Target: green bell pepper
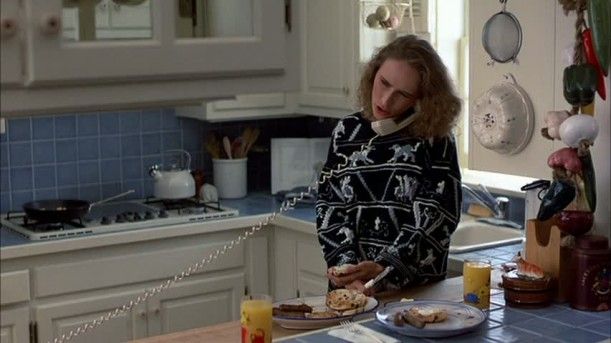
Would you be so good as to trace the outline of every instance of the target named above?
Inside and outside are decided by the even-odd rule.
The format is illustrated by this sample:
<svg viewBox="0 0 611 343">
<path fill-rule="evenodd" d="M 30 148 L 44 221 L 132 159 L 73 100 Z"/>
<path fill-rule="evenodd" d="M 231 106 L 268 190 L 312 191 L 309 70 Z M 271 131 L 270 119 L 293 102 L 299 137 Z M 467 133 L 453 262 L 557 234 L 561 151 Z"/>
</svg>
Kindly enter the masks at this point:
<svg viewBox="0 0 611 343">
<path fill-rule="evenodd" d="M 574 106 L 585 106 L 593 102 L 597 87 L 597 70 L 590 64 L 587 63 L 579 65 L 572 65 L 565 68 L 563 75 L 563 94 L 568 103 Z"/>
</svg>

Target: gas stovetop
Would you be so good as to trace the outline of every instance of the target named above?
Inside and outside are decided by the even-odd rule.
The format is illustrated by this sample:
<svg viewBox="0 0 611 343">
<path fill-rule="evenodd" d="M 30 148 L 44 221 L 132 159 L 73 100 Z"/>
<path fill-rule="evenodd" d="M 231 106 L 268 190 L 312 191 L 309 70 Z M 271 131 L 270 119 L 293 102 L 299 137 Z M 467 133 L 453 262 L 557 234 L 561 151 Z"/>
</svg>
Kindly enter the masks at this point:
<svg viewBox="0 0 611 343">
<path fill-rule="evenodd" d="M 94 234 L 181 224 L 200 222 L 237 216 L 238 210 L 222 206 L 219 202 L 205 203 L 194 198 L 169 201 L 154 199 L 114 202 L 96 205 L 92 207 L 90 212 L 83 218 L 61 223 L 41 223 L 27 217 L 24 213 L 10 212 L 1 216 L 0 223 L 4 226 L 22 235 L 31 240 L 48 240 Z"/>
</svg>

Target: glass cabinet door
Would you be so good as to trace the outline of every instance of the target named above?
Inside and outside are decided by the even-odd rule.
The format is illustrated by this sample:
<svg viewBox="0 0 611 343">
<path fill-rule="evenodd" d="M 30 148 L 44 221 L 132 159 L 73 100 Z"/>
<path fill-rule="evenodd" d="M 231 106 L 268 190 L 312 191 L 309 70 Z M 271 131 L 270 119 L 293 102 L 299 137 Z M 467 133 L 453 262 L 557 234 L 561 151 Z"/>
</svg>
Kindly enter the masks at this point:
<svg viewBox="0 0 611 343">
<path fill-rule="evenodd" d="M 26 69 L 27 83 L 31 85 L 63 83 L 103 83 L 145 79 L 174 80 L 255 74 L 277 74 L 282 72 L 285 66 L 284 2 L 277 0 L 25 0 L 25 7 L 30 19 L 27 29 L 27 48 L 28 56 Z"/>
</svg>

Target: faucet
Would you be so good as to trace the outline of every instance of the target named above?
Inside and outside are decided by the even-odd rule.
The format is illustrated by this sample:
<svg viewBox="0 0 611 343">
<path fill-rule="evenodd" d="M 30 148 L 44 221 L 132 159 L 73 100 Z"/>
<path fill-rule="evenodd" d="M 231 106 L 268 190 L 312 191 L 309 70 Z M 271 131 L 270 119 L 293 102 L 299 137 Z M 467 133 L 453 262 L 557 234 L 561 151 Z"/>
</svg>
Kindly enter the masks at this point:
<svg viewBox="0 0 611 343">
<path fill-rule="evenodd" d="M 474 189 L 467 185 L 463 183 L 462 188 L 472 195 L 476 202 L 488 209 L 493 213 L 495 218 L 502 220 L 508 220 L 509 204 L 509 200 L 507 197 L 501 196 L 494 198 L 484 185 L 479 185 L 477 190 Z"/>
</svg>

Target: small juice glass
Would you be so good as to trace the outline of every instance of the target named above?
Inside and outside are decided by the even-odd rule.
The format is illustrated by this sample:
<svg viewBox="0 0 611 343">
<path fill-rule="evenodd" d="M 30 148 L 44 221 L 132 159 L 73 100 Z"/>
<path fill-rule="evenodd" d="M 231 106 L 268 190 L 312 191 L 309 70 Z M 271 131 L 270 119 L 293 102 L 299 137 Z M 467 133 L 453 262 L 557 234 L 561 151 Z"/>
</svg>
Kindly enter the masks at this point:
<svg viewBox="0 0 611 343">
<path fill-rule="evenodd" d="M 491 266 L 490 260 L 482 259 L 468 259 L 464 261 L 463 268 L 463 295 L 465 303 L 483 310 L 488 310 L 490 302 L 490 288 Z"/>
<path fill-rule="evenodd" d="M 241 305 L 241 343 L 271 343 L 272 339 L 272 300 L 269 295 L 259 294 L 255 294 L 253 295 L 247 295 L 242 298 Z"/>
</svg>

